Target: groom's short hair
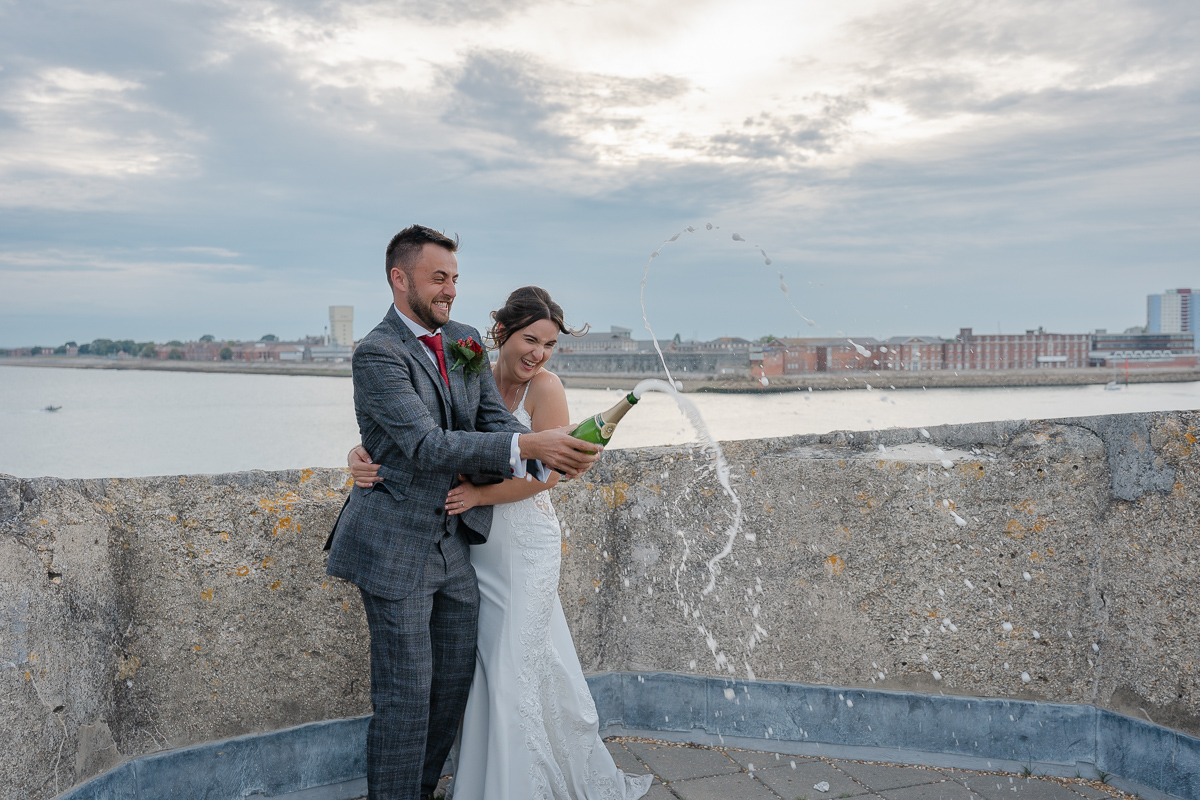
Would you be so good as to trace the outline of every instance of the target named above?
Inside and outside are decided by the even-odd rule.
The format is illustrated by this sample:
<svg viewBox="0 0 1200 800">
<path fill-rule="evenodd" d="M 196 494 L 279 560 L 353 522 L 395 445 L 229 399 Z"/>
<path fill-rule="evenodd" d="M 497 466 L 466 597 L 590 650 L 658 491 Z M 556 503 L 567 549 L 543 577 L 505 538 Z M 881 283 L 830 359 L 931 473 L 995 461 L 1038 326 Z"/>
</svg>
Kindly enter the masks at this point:
<svg viewBox="0 0 1200 800">
<path fill-rule="evenodd" d="M 397 233 L 391 240 L 386 250 L 385 264 L 387 281 L 391 286 L 391 273 L 394 268 L 399 268 L 411 276 L 413 268 L 419 259 L 424 245 L 431 244 L 441 247 L 452 253 L 457 251 L 459 244 L 458 236 L 451 238 L 436 230 L 420 225 L 414 224 Z"/>
</svg>

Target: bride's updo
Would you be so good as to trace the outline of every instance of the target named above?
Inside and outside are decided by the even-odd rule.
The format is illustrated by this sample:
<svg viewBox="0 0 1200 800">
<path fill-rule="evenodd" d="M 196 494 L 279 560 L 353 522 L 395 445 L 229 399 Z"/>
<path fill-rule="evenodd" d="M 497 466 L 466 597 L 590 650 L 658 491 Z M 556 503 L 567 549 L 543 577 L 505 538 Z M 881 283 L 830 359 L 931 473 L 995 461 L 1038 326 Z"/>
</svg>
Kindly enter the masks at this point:
<svg viewBox="0 0 1200 800">
<path fill-rule="evenodd" d="M 551 297 L 546 290 L 535 286 L 528 286 L 513 290 L 503 307 L 490 313 L 494 323 L 488 334 L 495 348 L 499 347 L 515 332 L 541 320 L 549 320 L 554 323 L 560 332 L 574 336 L 581 336 L 591 327 L 585 323 L 582 329 L 570 329 L 565 325 L 563 310 Z"/>
</svg>

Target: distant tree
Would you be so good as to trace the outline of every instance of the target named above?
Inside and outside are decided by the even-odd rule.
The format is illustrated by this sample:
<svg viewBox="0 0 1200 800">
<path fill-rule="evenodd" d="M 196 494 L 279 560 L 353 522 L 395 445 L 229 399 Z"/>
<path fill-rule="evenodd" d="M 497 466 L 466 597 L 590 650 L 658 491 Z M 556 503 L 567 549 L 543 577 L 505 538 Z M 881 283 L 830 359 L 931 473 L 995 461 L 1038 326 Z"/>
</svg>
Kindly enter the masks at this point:
<svg viewBox="0 0 1200 800">
<path fill-rule="evenodd" d="M 183 360 L 183 352 L 177 347 L 173 347 L 169 352 L 167 358 L 170 360 Z"/>
<path fill-rule="evenodd" d="M 204 334 L 199 339 L 200 342 L 214 342 L 216 337 L 211 334 Z"/>
<path fill-rule="evenodd" d="M 78 346 L 78 353 L 81 355 L 86 355 L 90 354 L 90 344 L 86 343 Z"/>
<path fill-rule="evenodd" d="M 31 355 L 36 356 L 40 355 L 44 349 L 39 346 L 35 346 L 31 348 Z"/>
<path fill-rule="evenodd" d="M 66 355 L 67 351 L 67 347 L 65 344 L 54 349 L 54 355 Z"/>
<path fill-rule="evenodd" d="M 182 342 L 177 340 L 172 340 L 168 342 L 167 341 L 166 346 L 171 347 L 182 347 L 184 346 Z"/>
<path fill-rule="evenodd" d="M 0 348 L 0 357 L 8 357 L 10 356 L 10 352 L 8 349 L 4 349 Z"/>
<path fill-rule="evenodd" d="M 775 341 L 777 337 L 771 334 L 767 334 L 757 340 L 757 343 L 766 344 Z"/>
<path fill-rule="evenodd" d="M 115 352 L 124 352 L 130 355 L 136 355 L 139 349 L 138 345 L 132 340 L 119 340 L 121 341 L 114 342 Z"/>
<path fill-rule="evenodd" d="M 69 342 L 65 343 L 65 347 L 69 348 L 78 347 L 77 343 L 74 341 L 67 341 Z"/>
<path fill-rule="evenodd" d="M 220 359 L 224 361 L 228 361 L 232 359 L 233 355 L 233 351 L 230 347 L 226 346 L 221 349 L 219 353 Z"/>
<path fill-rule="evenodd" d="M 681 344 L 682 342 L 680 333 L 676 333 L 673 338 L 673 343 L 677 344 Z"/>
<path fill-rule="evenodd" d="M 142 343 L 142 345 L 136 347 L 138 356 L 142 358 L 157 358 L 157 347 L 153 342 Z"/>
<path fill-rule="evenodd" d="M 97 339 L 92 342 L 90 346 L 90 353 L 99 356 L 106 356 L 117 351 L 114 348 L 115 344 L 112 340 L 106 339 Z"/>
<path fill-rule="evenodd" d="M 267 334 L 261 337 L 260 341 L 265 342 L 275 342 L 279 341 L 277 336 L 273 334 Z"/>
<path fill-rule="evenodd" d="M 1124 333 L 1129 334 L 1147 333 L 1147 328 L 1144 326 L 1133 326 L 1124 330 Z"/>
</svg>

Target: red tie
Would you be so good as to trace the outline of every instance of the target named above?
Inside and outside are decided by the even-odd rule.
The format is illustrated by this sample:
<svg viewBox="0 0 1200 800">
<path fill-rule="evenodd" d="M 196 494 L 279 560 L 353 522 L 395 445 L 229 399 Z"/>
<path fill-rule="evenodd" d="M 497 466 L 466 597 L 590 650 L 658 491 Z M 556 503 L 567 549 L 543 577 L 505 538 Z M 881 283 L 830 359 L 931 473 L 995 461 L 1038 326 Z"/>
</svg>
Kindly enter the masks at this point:
<svg viewBox="0 0 1200 800">
<path fill-rule="evenodd" d="M 431 349 L 435 355 L 438 363 L 440 373 L 447 386 L 449 385 L 448 376 L 445 360 L 445 355 L 442 346 L 442 338 L 440 333 L 436 333 L 417 337 L 418 339 Z"/>
</svg>

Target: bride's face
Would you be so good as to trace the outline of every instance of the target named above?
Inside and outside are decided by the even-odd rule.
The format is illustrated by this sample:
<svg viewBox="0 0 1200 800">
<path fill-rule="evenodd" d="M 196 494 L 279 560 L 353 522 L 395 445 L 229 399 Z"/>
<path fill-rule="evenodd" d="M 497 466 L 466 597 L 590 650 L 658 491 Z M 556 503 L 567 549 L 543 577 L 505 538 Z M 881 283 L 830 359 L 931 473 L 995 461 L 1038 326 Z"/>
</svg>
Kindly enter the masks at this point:
<svg viewBox="0 0 1200 800">
<path fill-rule="evenodd" d="M 551 320 L 540 320 L 512 333 L 498 349 L 498 362 L 508 380 L 518 382 L 528 381 L 543 367 L 553 354 L 559 333 L 557 326 Z"/>
</svg>

